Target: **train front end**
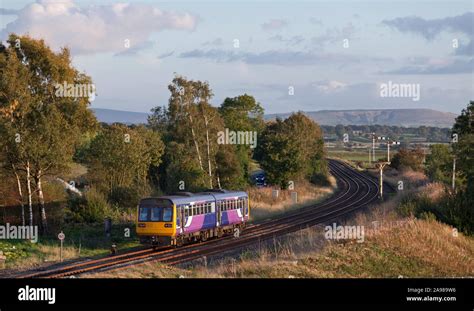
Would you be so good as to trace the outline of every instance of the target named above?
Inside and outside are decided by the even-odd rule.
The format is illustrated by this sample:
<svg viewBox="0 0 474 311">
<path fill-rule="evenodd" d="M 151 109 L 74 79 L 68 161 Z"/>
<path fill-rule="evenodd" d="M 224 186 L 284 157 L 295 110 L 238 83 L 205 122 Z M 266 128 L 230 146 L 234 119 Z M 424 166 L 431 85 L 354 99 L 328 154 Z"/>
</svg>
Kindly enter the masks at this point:
<svg viewBox="0 0 474 311">
<path fill-rule="evenodd" d="M 141 200 L 138 206 L 137 224 L 136 231 L 141 243 L 156 246 L 166 246 L 174 244 L 176 233 L 176 207 L 171 200 L 162 198 L 146 198 Z"/>
</svg>

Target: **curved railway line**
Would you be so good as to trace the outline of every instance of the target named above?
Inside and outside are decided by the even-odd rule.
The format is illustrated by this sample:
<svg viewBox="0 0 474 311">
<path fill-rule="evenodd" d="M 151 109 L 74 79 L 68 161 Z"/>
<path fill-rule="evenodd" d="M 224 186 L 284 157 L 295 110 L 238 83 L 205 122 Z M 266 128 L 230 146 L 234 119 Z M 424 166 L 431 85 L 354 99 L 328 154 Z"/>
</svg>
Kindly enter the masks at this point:
<svg viewBox="0 0 474 311">
<path fill-rule="evenodd" d="M 328 222 L 339 218 L 368 205 L 376 200 L 379 191 L 377 182 L 367 175 L 356 171 L 348 165 L 342 162 L 334 160 L 329 160 L 329 166 L 332 174 L 337 178 L 338 190 L 331 198 L 323 202 L 302 208 L 275 219 L 267 220 L 256 224 L 248 225 L 238 239 L 231 236 L 176 248 L 167 247 L 156 249 L 148 248 L 103 258 L 88 260 L 67 264 L 54 268 L 45 268 L 41 270 L 21 272 L 11 277 L 22 278 L 55 278 L 66 277 L 86 273 L 126 267 L 131 265 L 148 261 L 159 261 L 170 265 L 174 265 L 195 260 L 206 256 L 215 255 L 240 248 L 315 225 Z"/>
</svg>

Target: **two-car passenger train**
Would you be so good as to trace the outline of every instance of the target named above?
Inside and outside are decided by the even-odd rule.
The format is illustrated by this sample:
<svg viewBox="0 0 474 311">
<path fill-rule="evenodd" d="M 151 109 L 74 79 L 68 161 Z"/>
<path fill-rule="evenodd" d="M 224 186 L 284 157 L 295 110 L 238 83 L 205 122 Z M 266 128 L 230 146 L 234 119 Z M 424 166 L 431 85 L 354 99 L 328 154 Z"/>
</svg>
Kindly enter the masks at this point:
<svg viewBox="0 0 474 311">
<path fill-rule="evenodd" d="M 242 191 L 211 190 L 199 193 L 181 192 L 167 196 L 145 198 L 141 200 L 138 206 L 137 233 L 141 243 L 157 246 L 164 246 L 168 245 L 179 246 L 189 242 L 204 241 L 213 237 L 220 237 L 227 234 L 234 233 L 236 229 L 242 230 L 249 218 L 249 199 L 247 193 Z"/>
</svg>

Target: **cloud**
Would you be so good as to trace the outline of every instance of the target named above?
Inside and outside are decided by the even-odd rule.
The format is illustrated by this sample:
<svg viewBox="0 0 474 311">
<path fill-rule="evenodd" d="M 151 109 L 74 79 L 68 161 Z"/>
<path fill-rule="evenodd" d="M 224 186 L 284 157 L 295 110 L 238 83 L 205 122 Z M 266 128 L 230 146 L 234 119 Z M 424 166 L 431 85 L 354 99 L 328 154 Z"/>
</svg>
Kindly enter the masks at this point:
<svg viewBox="0 0 474 311">
<path fill-rule="evenodd" d="M 393 59 L 385 57 L 373 57 L 365 55 L 356 55 L 341 53 L 330 53 L 310 51 L 276 50 L 269 50 L 261 52 L 247 52 L 236 50 L 231 50 L 215 49 L 205 50 L 195 49 L 190 51 L 184 52 L 179 55 L 180 58 L 195 58 L 206 59 L 220 63 L 240 62 L 253 65 L 297 66 L 326 65 L 339 66 L 339 68 L 349 65 L 368 63 L 393 63 Z"/>
<path fill-rule="evenodd" d="M 276 35 L 269 38 L 269 40 L 273 41 L 277 41 L 283 43 L 284 43 L 288 46 L 292 46 L 297 45 L 301 43 L 305 40 L 304 37 L 296 35 L 291 37 L 286 38 L 281 35 Z"/>
<path fill-rule="evenodd" d="M 114 54 L 114 56 L 133 56 L 137 55 L 140 51 L 147 49 L 149 49 L 153 47 L 155 43 L 152 41 L 145 41 L 140 43 L 129 47 L 118 53 Z"/>
<path fill-rule="evenodd" d="M 432 75 L 455 74 L 461 74 L 472 73 L 474 70 L 474 58 L 469 59 L 457 59 L 453 61 L 446 64 L 422 65 L 408 66 L 393 70 L 389 71 L 381 72 L 383 74 L 393 74 L 416 75 Z"/>
<path fill-rule="evenodd" d="M 172 51 L 158 55 L 159 60 L 160 59 L 163 59 L 171 56 L 174 55 L 174 51 Z"/>
<path fill-rule="evenodd" d="M 309 20 L 311 24 L 321 26 L 323 25 L 322 20 L 318 18 L 313 17 L 312 16 Z"/>
<path fill-rule="evenodd" d="M 474 12 L 466 12 L 466 13 L 452 17 L 426 20 L 420 17 L 414 16 L 396 18 L 391 20 L 383 20 L 382 23 L 404 33 L 413 33 L 421 36 L 430 41 L 435 38 L 443 32 L 460 33 L 464 34 L 469 38 L 469 42 L 465 45 L 460 46 L 456 51 L 456 55 L 474 55 L 473 41 L 474 39 L 474 29 L 473 25 L 474 21 Z"/>
<path fill-rule="evenodd" d="M 310 41 L 315 45 L 321 47 L 329 43 L 334 43 L 345 39 L 349 39 L 353 38 L 356 31 L 355 27 L 352 23 L 348 23 L 348 24 L 341 28 L 333 28 L 327 29 L 325 33 L 314 37 Z"/>
<path fill-rule="evenodd" d="M 60 2 L 51 0 L 38 0 L 37 2 L 29 4 L 17 11 L 17 19 L 7 24 L 5 28 L 1 31 L 0 35 L 3 39 L 10 33 L 24 34 L 28 33 L 31 37 L 42 38 L 55 49 L 66 45 L 70 47 L 74 53 L 114 52 L 118 53 L 126 51 L 125 40 L 129 40 L 131 48 L 145 45 L 152 33 L 169 29 L 180 30 L 194 30 L 200 18 L 189 13 L 180 13 L 163 11 L 153 5 L 132 3 L 117 3 L 109 5 L 95 6 L 77 6 L 73 0 L 64 0 Z"/>
<path fill-rule="evenodd" d="M 0 15 L 18 15 L 18 10 L 12 9 L 10 9 L 0 8 Z"/>
<path fill-rule="evenodd" d="M 458 32 L 465 33 L 472 37 L 474 34 L 473 26 L 474 14 L 473 12 L 468 12 L 461 15 L 437 19 L 426 20 L 416 16 L 402 17 L 391 20 L 385 20 L 381 22 L 402 32 L 412 32 L 423 36 L 428 40 L 432 40 L 443 31 Z"/>
<path fill-rule="evenodd" d="M 348 85 L 346 83 L 334 80 L 322 80 L 324 81 L 319 81 L 312 83 L 312 86 L 324 93 L 331 93 L 343 91 Z"/>
<path fill-rule="evenodd" d="M 271 19 L 271 20 L 262 24 L 262 29 L 266 31 L 270 31 L 279 30 L 287 26 L 288 24 L 289 23 L 285 20 L 281 19 Z"/>
<path fill-rule="evenodd" d="M 216 49 L 206 50 L 200 50 L 196 49 L 190 51 L 184 52 L 179 55 L 180 58 L 194 58 L 209 59 L 218 62 L 233 62 L 240 61 L 248 64 L 261 65 L 295 66 L 313 65 L 317 63 L 322 63 L 335 62 L 339 63 L 354 62 L 361 62 L 358 57 L 342 54 L 318 53 L 301 51 L 281 50 L 270 50 L 258 53 L 252 52 L 239 52 L 228 50 Z"/>
<path fill-rule="evenodd" d="M 220 46 L 224 44 L 224 40 L 221 38 L 217 38 L 211 41 L 207 41 L 202 44 L 204 46 Z"/>
</svg>

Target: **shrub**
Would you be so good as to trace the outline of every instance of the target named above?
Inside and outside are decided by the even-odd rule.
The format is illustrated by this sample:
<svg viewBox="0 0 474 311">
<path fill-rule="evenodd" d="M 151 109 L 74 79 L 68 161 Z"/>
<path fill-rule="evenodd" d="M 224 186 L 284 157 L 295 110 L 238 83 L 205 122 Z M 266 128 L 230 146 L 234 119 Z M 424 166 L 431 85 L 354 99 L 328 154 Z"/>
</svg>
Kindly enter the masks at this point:
<svg viewBox="0 0 474 311">
<path fill-rule="evenodd" d="M 136 187 L 117 187 L 113 189 L 108 198 L 110 203 L 118 207 L 123 210 L 129 208 L 137 206 L 138 203 L 141 197 L 141 195 Z"/>
<path fill-rule="evenodd" d="M 108 203 L 104 195 L 93 188 L 92 188 L 82 197 L 73 197 L 68 200 L 68 206 L 66 212 L 66 221 L 80 223 L 91 223 L 102 222 L 106 217 L 115 218 L 119 216 L 117 211 L 112 208 Z"/>
</svg>

